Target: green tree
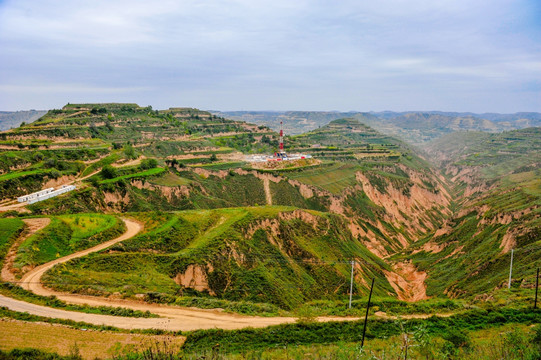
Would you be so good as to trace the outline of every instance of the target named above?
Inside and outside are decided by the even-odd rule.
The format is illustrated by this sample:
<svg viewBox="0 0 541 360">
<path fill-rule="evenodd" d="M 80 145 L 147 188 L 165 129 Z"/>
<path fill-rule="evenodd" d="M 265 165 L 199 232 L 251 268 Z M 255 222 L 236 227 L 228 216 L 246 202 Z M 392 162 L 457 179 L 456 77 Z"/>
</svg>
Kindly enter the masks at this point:
<svg viewBox="0 0 541 360">
<path fill-rule="evenodd" d="M 141 162 L 140 167 L 140 168 L 144 170 L 149 169 L 155 168 L 158 166 L 158 162 L 157 160 L 153 158 L 148 158 L 150 159 L 145 159 Z"/>
<path fill-rule="evenodd" d="M 100 176 L 105 179 L 111 179 L 116 177 L 117 176 L 117 172 L 115 168 L 110 165 L 107 165 L 103 167 L 100 173 Z"/>
<path fill-rule="evenodd" d="M 124 147 L 124 154 L 125 154 L 127 158 L 132 159 L 138 158 L 134 148 L 130 144 L 126 144 Z"/>
</svg>

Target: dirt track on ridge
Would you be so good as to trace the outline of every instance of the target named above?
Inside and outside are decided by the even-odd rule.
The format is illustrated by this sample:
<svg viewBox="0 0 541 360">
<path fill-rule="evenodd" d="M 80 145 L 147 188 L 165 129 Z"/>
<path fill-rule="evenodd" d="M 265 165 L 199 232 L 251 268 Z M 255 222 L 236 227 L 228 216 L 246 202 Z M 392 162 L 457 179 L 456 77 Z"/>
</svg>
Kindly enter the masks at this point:
<svg viewBox="0 0 541 360">
<path fill-rule="evenodd" d="M 128 230 L 117 238 L 91 248 L 55 260 L 37 267 L 23 276 L 21 286 L 40 295 L 47 296 L 55 295 L 59 299 L 71 304 L 87 304 L 93 306 L 111 306 L 129 308 L 134 310 L 149 311 L 162 317 L 160 318 L 132 318 L 82 313 L 51 308 L 13 299 L 0 295 L 0 306 L 5 306 L 12 310 L 24 312 L 40 316 L 82 321 L 98 325 L 108 325 L 126 329 L 159 329 L 175 331 L 179 330 L 186 331 L 215 328 L 228 329 L 236 329 L 248 327 L 263 327 L 285 323 L 291 323 L 297 320 L 293 317 L 255 317 L 224 313 L 217 310 L 209 310 L 152 304 L 128 300 L 112 299 L 57 292 L 44 287 L 41 283 L 41 278 L 43 274 L 54 266 L 68 261 L 106 248 L 134 236 L 142 230 L 142 226 L 134 221 L 124 219 Z M 319 317 L 318 321 L 339 321 L 358 320 L 358 318 L 330 317 Z"/>
</svg>

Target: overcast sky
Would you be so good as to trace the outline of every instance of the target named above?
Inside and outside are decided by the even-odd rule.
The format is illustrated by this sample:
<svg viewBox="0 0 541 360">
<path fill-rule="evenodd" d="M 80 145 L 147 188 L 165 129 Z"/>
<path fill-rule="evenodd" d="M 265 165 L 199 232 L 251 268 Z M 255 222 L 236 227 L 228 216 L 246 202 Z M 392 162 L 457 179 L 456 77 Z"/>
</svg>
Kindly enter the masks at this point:
<svg viewBox="0 0 541 360">
<path fill-rule="evenodd" d="M 133 102 L 158 109 L 181 106 L 220 110 L 396 110 L 433 110 L 487 112 L 541 111 L 541 1 L 503 0 L 379 0 L 375 1 L 255 0 L 102 1 L 0 0 L 0 110 L 42 109 L 59 108 L 69 102 Z"/>
</svg>

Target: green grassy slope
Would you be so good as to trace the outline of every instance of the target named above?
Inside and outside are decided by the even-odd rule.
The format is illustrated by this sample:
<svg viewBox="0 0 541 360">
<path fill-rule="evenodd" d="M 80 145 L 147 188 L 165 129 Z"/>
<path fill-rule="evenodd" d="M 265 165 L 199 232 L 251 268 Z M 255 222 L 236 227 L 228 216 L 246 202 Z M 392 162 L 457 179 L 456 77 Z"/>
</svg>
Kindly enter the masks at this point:
<svg viewBox="0 0 541 360">
<path fill-rule="evenodd" d="M 412 252 L 423 250 L 409 256 L 421 268 L 429 272 L 428 287 L 431 294 L 446 292 L 456 296 L 472 296 L 482 294 L 493 296 L 493 291 L 507 287 L 511 249 L 515 249 L 513 287 L 519 297 L 524 289 L 531 289 L 535 281 L 535 270 L 541 263 L 541 128 L 531 128 L 494 135 L 466 133 L 459 137 L 441 139 L 429 148 L 437 161 L 443 166 L 455 187 L 458 206 L 455 216 L 448 221 L 445 230 L 410 248 Z M 436 244 L 428 247 L 424 244 Z"/>
<path fill-rule="evenodd" d="M 277 134 L 264 127 L 225 119 L 196 109 L 180 108 L 158 111 L 133 104 L 72 104 L 50 112 L 34 123 L 0 135 L 0 142 L 10 148 L 0 151 L 0 193 L 5 199 L 39 189 L 49 180 L 89 176 L 77 183 L 77 191 L 28 206 L 30 212 L 55 216 L 47 235 L 22 247 L 20 267 L 59 256 L 97 235 L 75 235 L 74 218 L 62 218 L 66 213 L 138 213 L 164 211 L 163 225 L 123 245 L 121 253 L 93 255 L 118 258 L 132 272 L 120 275 L 111 267 L 109 284 L 93 287 L 103 276 L 99 270 L 79 259 L 88 273 L 71 275 L 89 286 L 80 291 L 133 294 L 154 292 L 178 297 L 183 288 L 177 275 L 189 270 L 207 274 L 208 293 L 225 299 L 269 302 L 287 308 L 311 299 L 330 296 L 347 275 L 347 265 L 326 263 L 340 257 L 357 256 L 383 259 L 372 272 L 381 278 L 380 293 L 395 293 L 383 275 L 394 263 L 412 259 L 418 270 L 427 272 L 428 296 L 479 294 L 502 285 L 509 247 L 531 248 L 532 253 L 517 265 L 518 273 L 523 272 L 527 288 L 535 260 L 539 222 L 540 153 L 538 128 L 498 134 L 465 132 L 442 138 L 426 150 L 445 176 L 402 141 L 379 132 L 360 121 L 376 121 L 371 114 L 351 114 L 356 118 L 337 119 L 310 132 L 286 138 L 286 152 L 310 154 L 314 159 L 283 168 L 267 168 L 247 163 L 240 153 L 273 152 L 277 147 Z M 292 242 L 300 254 L 324 262 L 309 270 L 294 261 L 285 270 L 276 265 L 250 268 L 228 260 L 213 264 L 193 262 L 217 253 L 229 235 L 240 248 L 232 247 L 239 254 L 263 253 L 270 262 Z M 260 213 L 268 205 L 301 209 L 332 224 L 332 237 L 324 227 L 311 229 L 305 219 L 287 220 L 269 209 L 263 217 Z M 253 217 L 268 222 L 276 221 L 282 238 L 264 229 L 245 238 L 244 224 Z M 225 292 L 233 274 L 241 295 Z M 127 275 L 135 288 L 125 291 L 116 285 Z M 281 289 L 261 296 L 258 282 Z M 430 114 L 430 126 L 441 131 L 437 115 Z M 149 273 L 149 279 L 139 283 L 140 273 Z M 491 273 L 497 274 L 490 284 L 486 281 Z M 296 281 L 282 280 L 293 273 Z M 294 253 L 287 253 L 286 259 L 294 259 Z"/>
<path fill-rule="evenodd" d="M 222 119 L 194 109 L 174 109 L 158 112 L 131 104 L 79 104 L 52 111 L 34 125 L 21 128 L 17 133 L 17 139 L 30 143 L 47 134 L 63 134 L 75 148 L 81 146 L 79 136 L 86 136 L 99 151 L 68 160 L 64 142 L 51 141 L 48 145 L 59 163 L 73 161 L 79 164 L 79 176 L 90 176 L 78 184 L 77 191 L 28 206 L 34 214 L 59 215 L 67 213 L 178 211 L 195 210 L 196 217 L 183 213 L 184 221 L 176 220 L 167 233 L 152 233 L 145 238 L 146 246 L 167 256 L 136 249 L 127 256 L 111 255 L 119 258 L 131 274 L 117 274 L 115 268 L 105 275 L 90 266 L 87 273 L 75 275 L 72 283 L 83 282 L 82 291 L 133 294 L 154 292 L 174 296 L 182 288 L 172 280 L 177 276 L 171 272 L 171 259 L 193 259 L 194 254 L 213 254 L 215 243 L 246 217 L 243 211 L 236 215 L 217 217 L 208 215 L 215 209 L 238 207 L 257 207 L 267 204 L 317 211 L 322 217 L 331 219 L 338 238 L 352 244 L 350 248 L 326 235 L 325 229 L 292 228 L 282 241 L 292 241 L 320 263 L 308 271 L 294 261 L 286 272 L 276 263 L 272 272 L 263 271 L 266 265 L 250 269 L 250 277 L 245 279 L 239 273 L 246 270 L 229 261 L 213 264 L 208 276 L 209 294 L 233 301 L 261 301 L 287 308 L 295 307 L 307 300 L 343 295 L 349 266 L 344 258 L 359 257 L 373 259 L 393 254 L 436 228 L 444 221 L 448 200 L 445 188 L 426 163 L 403 142 L 382 134 L 354 119 L 340 119 L 312 132 L 287 139 L 286 151 L 312 154 L 316 161 L 285 169 L 254 169 L 233 152 L 273 151 L 277 147 L 276 135 L 265 128 Z M 46 258 L 63 254 L 69 233 L 66 224 L 57 224 L 56 229 L 39 248 Z M 380 294 L 395 294 L 382 271 L 393 272 L 390 266 L 378 259 L 377 270 L 368 271 L 379 278 Z M 266 232 L 250 234 L 258 248 L 267 249 L 265 255 L 272 261 L 276 245 L 271 243 Z M 31 168 L 42 169 L 41 163 L 35 162 L 33 150 L 23 147 L 17 155 Z M 235 273 L 244 290 L 230 293 L 219 288 Z M 117 285 L 123 276 L 137 285 L 125 291 Z M 200 235 L 191 235 L 187 223 L 199 229 L 212 228 Z M 107 285 L 89 286 L 103 278 L 111 280 Z M 259 295 L 258 281 L 265 284 L 265 295 Z M 365 290 L 370 276 L 365 274 L 361 292 Z M 140 283 L 140 273 L 148 274 L 148 279 Z M 311 244 L 308 237 L 325 239 Z M 203 220 L 216 223 L 212 226 L 199 223 Z M 278 219 L 279 227 L 290 221 Z M 142 165 L 154 160 L 151 169 Z M 292 274 L 297 281 L 283 280 Z M 266 222 L 278 215 L 269 213 Z M 15 141 L 9 134 L 5 141 Z M 178 271 L 184 273 L 188 269 L 180 267 Z M 182 261 L 185 266 L 196 264 Z M 129 241 L 125 246 L 136 246 Z M 26 244 L 23 251 L 30 252 Z"/>
<path fill-rule="evenodd" d="M 0 268 L 3 264 L 4 258 L 7 253 L 13 242 L 22 231 L 24 227 L 24 222 L 19 219 L 6 218 L 4 219 L 0 219 Z"/>
<path fill-rule="evenodd" d="M 14 263 L 15 268 L 23 272 L 25 267 L 39 265 L 79 250 L 87 248 L 117 237 L 125 231 L 125 226 L 123 222 L 115 216 L 98 214 L 77 214 L 75 215 L 65 215 L 53 217 L 51 222 L 47 227 L 36 233 L 24 241 L 21 245 Z"/>
<path fill-rule="evenodd" d="M 153 222 L 147 232 L 116 246 L 110 251 L 75 260 L 48 273 L 45 280 L 60 289 L 74 292 L 108 294 L 119 292 L 127 297 L 142 294 L 155 298 L 158 292 L 171 301 L 183 295 L 213 296 L 234 301 L 243 300 L 274 304 L 285 309 L 296 308 L 307 300 L 320 299 L 335 299 L 347 296 L 349 289 L 350 258 L 361 262 L 354 291 L 357 295 L 366 294 L 368 280 L 374 276 L 378 279 L 376 293 L 381 295 L 393 292 L 382 273 L 389 266 L 368 251 L 361 242 L 351 236 L 343 220 L 339 216 L 316 212 L 310 212 L 281 207 L 255 207 L 181 212 L 174 214 L 142 215 L 141 219 Z"/>
</svg>

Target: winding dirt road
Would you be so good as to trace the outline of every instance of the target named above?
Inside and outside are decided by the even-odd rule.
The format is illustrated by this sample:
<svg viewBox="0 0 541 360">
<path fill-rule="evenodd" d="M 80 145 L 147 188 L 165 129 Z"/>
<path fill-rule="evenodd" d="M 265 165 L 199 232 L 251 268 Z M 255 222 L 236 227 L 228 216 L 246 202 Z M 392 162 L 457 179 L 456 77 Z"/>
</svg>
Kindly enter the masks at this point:
<svg viewBox="0 0 541 360">
<path fill-rule="evenodd" d="M 236 329 L 248 327 L 263 327 L 285 323 L 295 322 L 296 318 L 290 317 L 255 317 L 224 313 L 217 310 L 210 310 L 144 303 L 135 301 L 87 296 L 57 292 L 44 287 L 41 283 L 41 278 L 45 272 L 54 266 L 104 249 L 134 236 L 142 230 L 142 226 L 134 221 L 123 219 L 127 227 L 127 231 L 119 237 L 91 248 L 55 260 L 37 267 L 24 275 L 21 281 L 21 287 L 40 295 L 47 296 L 54 295 L 58 298 L 70 304 L 87 304 L 93 306 L 111 306 L 128 308 L 134 310 L 149 311 L 162 317 L 160 318 L 135 318 L 90 314 L 61 310 L 24 302 L 0 295 L 0 306 L 5 306 L 12 310 L 47 317 L 82 321 L 97 325 L 108 325 L 126 329 L 159 329 L 175 331 L 181 330 L 186 331 L 215 328 L 226 329 Z M 320 317 L 318 321 L 337 321 L 358 320 L 358 318 L 328 317 Z"/>
<path fill-rule="evenodd" d="M 32 235 L 38 231 L 44 228 L 51 223 L 49 218 L 30 218 L 28 219 L 22 219 L 25 224 L 25 228 L 18 238 L 9 249 L 4 261 L 4 264 L 1 271 L 1 279 L 4 281 L 16 281 L 15 273 L 13 267 L 14 262 L 19 248 L 22 243 Z"/>
<path fill-rule="evenodd" d="M 133 237 L 139 233 L 142 229 L 142 226 L 138 223 L 131 220 L 123 219 L 128 230 L 120 236 L 114 239 L 84 250 L 74 253 L 39 266 L 26 273 L 21 279 L 20 286 L 27 290 L 29 290 L 39 295 L 48 296 L 62 294 L 45 288 L 41 283 L 41 278 L 44 273 L 56 265 L 78 258 L 85 256 L 91 253 L 100 251 L 109 247 L 115 244 Z"/>
</svg>

